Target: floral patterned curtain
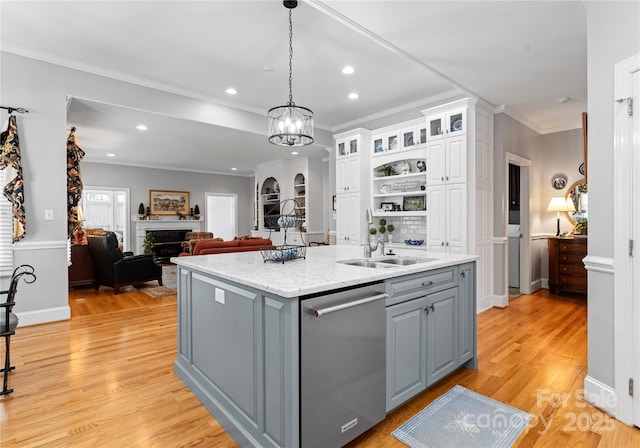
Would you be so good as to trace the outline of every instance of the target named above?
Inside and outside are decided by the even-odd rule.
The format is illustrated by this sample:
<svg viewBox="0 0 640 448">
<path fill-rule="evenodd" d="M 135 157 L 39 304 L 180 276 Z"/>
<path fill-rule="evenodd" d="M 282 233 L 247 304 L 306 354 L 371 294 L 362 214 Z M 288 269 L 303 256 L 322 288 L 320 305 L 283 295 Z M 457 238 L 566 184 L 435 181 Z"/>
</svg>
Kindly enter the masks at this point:
<svg viewBox="0 0 640 448">
<path fill-rule="evenodd" d="M 81 176 L 79 164 L 86 153 L 76 144 L 74 134 L 76 129 L 73 127 L 70 132 L 67 141 L 67 197 L 68 219 L 68 236 L 72 237 L 74 232 L 80 225 L 78 218 L 78 205 L 81 199 L 83 186 Z"/>
<path fill-rule="evenodd" d="M 3 192 L 4 196 L 12 203 L 13 223 L 13 242 L 21 240 L 25 236 L 26 224 L 26 217 L 24 203 L 24 190 L 18 132 L 16 118 L 14 115 L 10 115 L 8 122 L 4 129 L 0 134 L 0 170 L 7 170 L 7 178 L 9 181 L 4 187 Z"/>
</svg>

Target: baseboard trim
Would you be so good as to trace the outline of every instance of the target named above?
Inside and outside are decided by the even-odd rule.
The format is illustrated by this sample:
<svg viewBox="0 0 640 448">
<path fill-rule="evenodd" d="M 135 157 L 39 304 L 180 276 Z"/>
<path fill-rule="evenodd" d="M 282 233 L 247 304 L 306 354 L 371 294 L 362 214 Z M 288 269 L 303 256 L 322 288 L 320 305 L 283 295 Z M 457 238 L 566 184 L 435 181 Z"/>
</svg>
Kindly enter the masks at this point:
<svg viewBox="0 0 640 448">
<path fill-rule="evenodd" d="M 509 297 L 508 292 L 507 294 L 501 295 L 493 295 L 492 298 L 492 306 L 495 307 L 503 308 L 508 306 L 509 304 Z"/>
<path fill-rule="evenodd" d="M 548 279 L 537 279 L 537 280 L 531 282 L 530 288 L 531 293 L 533 293 L 543 288 L 544 286 L 544 281 L 546 280 L 547 286 L 548 289 Z"/>
<path fill-rule="evenodd" d="M 478 300 L 477 307 L 477 314 L 479 314 L 493 307 L 493 303 L 494 301 L 491 295 Z"/>
<path fill-rule="evenodd" d="M 615 391 L 612 387 L 608 386 L 600 381 L 593 378 L 587 375 L 584 380 L 584 387 L 585 391 L 584 400 L 607 413 L 615 417 L 617 412 L 617 397 Z"/>
<path fill-rule="evenodd" d="M 34 325 L 58 321 L 67 320 L 71 319 L 70 306 L 65 306 L 63 307 L 59 307 L 19 313 L 16 313 L 19 319 L 19 326 L 25 326 Z"/>
</svg>

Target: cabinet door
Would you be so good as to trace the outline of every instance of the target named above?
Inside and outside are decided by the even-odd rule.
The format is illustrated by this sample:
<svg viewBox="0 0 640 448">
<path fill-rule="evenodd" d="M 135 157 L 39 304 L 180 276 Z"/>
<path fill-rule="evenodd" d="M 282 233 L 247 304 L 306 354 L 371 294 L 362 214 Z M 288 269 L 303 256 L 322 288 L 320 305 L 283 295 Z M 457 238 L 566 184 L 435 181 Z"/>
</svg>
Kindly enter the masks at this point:
<svg viewBox="0 0 640 448">
<path fill-rule="evenodd" d="M 427 141 L 431 141 L 441 139 L 443 138 L 446 129 L 445 120 L 445 114 L 438 114 L 427 117 Z"/>
<path fill-rule="evenodd" d="M 336 161 L 336 193 L 343 193 L 347 192 L 348 182 L 347 159 L 340 159 Z"/>
<path fill-rule="evenodd" d="M 346 183 L 348 192 L 356 192 L 360 191 L 360 159 L 358 156 L 354 156 L 347 159 L 347 178 Z"/>
<path fill-rule="evenodd" d="M 427 317 L 426 312 L 427 298 L 423 297 L 387 307 L 386 327 L 387 335 L 387 356 L 386 408 L 387 412 L 400 405 L 426 388 L 426 327 Z"/>
<path fill-rule="evenodd" d="M 457 316 L 458 288 L 456 287 L 444 291 L 427 295 L 427 348 L 426 352 L 427 372 L 427 386 L 431 385 L 451 372 L 459 366 L 457 353 L 458 345 Z"/>
<path fill-rule="evenodd" d="M 446 113 L 445 117 L 446 129 L 446 133 L 447 137 L 465 134 L 467 125 L 466 114 L 466 108 L 452 110 Z"/>
<path fill-rule="evenodd" d="M 447 137 L 446 141 L 445 180 L 447 182 L 466 182 L 467 178 L 467 167 L 466 144 L 466 136 L 459 136 L 455 137 Z"/>
<path fill-rule="evenodd" d="M 444 184 L 439 186 L 431 186 L 427 188 L 427 246 L 429 251 L 440 252 L 446 252 L 446 216 L 447 210 L 446 205 L 445 188 Z"/>
<path fill-rule="evenodd" d="M 359 193 L 351 193 L 347 195 L 346 206 L 349 212 L 347 226 L 347 236 L 348 244 L 353 245 L 360 245 L 361 237 L 361 228 L 362 224 L 361 219 L 361 197 Z"/>
<path fill-rule="evenodd" d="M 476 315 L 474 303 L 475 291 L 475 283 L 473 263 L 468 263 L 460 266 L 459 271 L 459 278 L 458 289 L 459 295 L 458 326 L 458 345 L 459 363 L 463 363 L 473 358 L 476 351 Z"/>
<path fill-rule="evenodd" d="M 337 233 L 337 244 L 341 244 L 360 245 L 360 193 L 345 193 L 337 195 L 336 225 Z"/>
<path fill-rule="evenodd" d="M 401 130 L 400 135 L 401 141 L 401 145 L 403 149 L 411 149 L 416 146 L 418 142 L 418 138 L 416 135 L 416 129 L 412 128 L 406 128 Z"/>
<path fill-rule="evenodd" d="M 446 198 L 445 205 L 446 211 L 445 215 L 447 216 L 445 227 L 446 232 L 445 243 L 446 251 L 452 253 L 461 254 L 465 254 L 467 250 L 467 184 L 452 184 L 446 186 Z"/>
<path fill-rule="evenodd" d="M 339 157 L 343 157 L 347 155 L 348 153 L 348 147 L 347 149 L 348 142 L 345 140 L 340 140 L 336 142 L 336 156 Z"/>
<path fill-rule="evenodd" d="M 442 185 L 445 181 L 446 166 L 445 145 L 444 140 L 440 140 L 435 142 L 430 142 L 427 147 L 427 185 Z"/>
<path fill-rule="evenodd" d="M 348 142 L 348 154 L 350 155 L 354 155 L 359 153 L 359 149 L 360 143 L 359 138 L 350 138 Z"/>
</svg>

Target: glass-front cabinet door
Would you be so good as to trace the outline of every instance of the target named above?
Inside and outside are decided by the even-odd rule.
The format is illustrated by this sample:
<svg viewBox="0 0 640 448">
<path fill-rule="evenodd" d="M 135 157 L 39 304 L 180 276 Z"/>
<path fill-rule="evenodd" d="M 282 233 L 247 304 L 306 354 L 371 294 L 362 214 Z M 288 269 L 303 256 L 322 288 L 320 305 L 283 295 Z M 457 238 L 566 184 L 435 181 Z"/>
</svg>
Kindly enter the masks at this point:
<svg viewBox="0 0 640 448">
<path fill-rule="evenodd" d="M 466 108 L 452 110 L 447 112 L 427 117 L 427 140 L 432 141 L 449 136 L 460 135 L 466 133 Z"/>
</svg>

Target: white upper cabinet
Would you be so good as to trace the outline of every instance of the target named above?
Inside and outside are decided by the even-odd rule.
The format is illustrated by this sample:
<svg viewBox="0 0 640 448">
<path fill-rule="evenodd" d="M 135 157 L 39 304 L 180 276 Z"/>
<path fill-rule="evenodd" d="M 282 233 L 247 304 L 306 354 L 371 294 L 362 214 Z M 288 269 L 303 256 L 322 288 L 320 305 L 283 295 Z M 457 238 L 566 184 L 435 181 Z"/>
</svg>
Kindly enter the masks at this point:
<svg viewBox="0 0 640 448">
<path fill-rule="evenodd" d="M 442 139 L 446 137 L 452 137 L 458 135 L 466 134 L 467 120 L 466 108 L 460 108 L 449 111 L 428 116 L 427 117 L 427 141 L 432 141 Z"/>
</svg>

